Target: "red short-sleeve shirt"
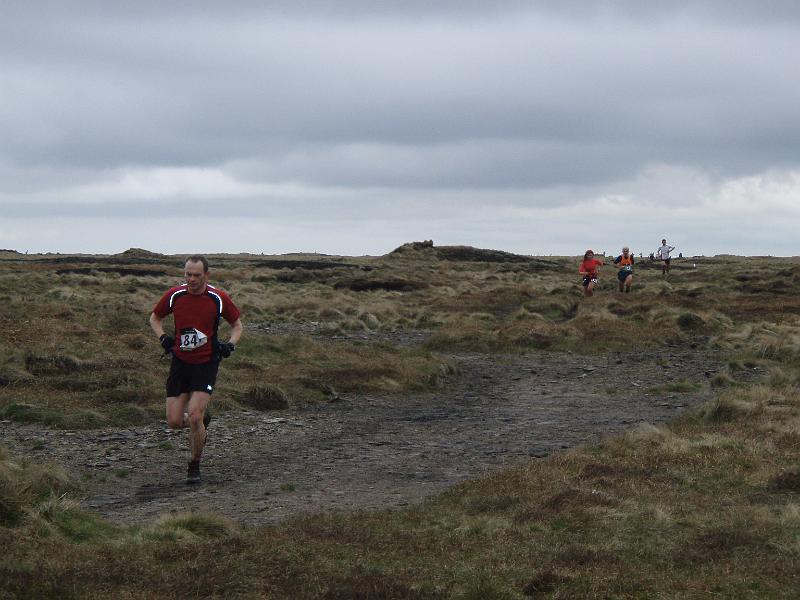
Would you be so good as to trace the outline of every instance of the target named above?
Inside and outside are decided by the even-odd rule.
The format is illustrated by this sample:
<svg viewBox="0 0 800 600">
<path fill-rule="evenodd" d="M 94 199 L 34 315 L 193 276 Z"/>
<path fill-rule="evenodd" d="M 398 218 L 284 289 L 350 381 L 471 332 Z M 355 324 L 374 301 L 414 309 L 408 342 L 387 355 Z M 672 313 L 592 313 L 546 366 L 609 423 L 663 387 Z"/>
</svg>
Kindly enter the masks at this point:
<svg viewBox="0 0 800 600">
<path fill-rule="evenodd" d="M 213 353 L 213 341 L 216 337 L 220 318 L 224 318 L 228 323 L 233 324 L 240 318 L 240 312 L 227 293 L 210 285 L 206 285 L 206 291 L 199 295 L 190 294 L 186 284 L 169 289 L 154 307 L 153 313 L 161 319 L 172 313 L 174 317 L 176 342 L 173 351 L 180 360 L 193 364 L 201 364 L 209 361 Z"/>
<path fill-rule="evenodd" d="M 582 261 L 578 271 L 583 272 L 588 276 L 592 277 L 596 277 L 596 271 L 599 266 L 603 266 L 603 262 L 597 259 L 591 259 Z"/>
</svg>

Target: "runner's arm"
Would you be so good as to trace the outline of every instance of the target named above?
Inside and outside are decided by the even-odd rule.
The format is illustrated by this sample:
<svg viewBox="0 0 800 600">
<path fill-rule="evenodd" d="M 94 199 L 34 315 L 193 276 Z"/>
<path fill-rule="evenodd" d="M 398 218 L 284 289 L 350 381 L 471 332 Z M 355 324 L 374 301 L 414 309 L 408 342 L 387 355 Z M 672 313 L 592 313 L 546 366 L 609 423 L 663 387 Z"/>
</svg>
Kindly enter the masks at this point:
<svg viewBox="0 0 800 600">
<path fill-rule="evenodd" d="M 235 345 L 237 344 L 243 332 L 243 325 L 241 319 L 237 319 L 231 326 L 231 333 L 230 337 L 229 342 Z"/>
<path fill-rule="evenodd" d="M 165 333 L 163 326 L 163 319 L 154 313 L 151 313 L 149 321 L 150 325 L 152 329 L 155 333 L 157 337 L 161 338 Z"/>
</svg>

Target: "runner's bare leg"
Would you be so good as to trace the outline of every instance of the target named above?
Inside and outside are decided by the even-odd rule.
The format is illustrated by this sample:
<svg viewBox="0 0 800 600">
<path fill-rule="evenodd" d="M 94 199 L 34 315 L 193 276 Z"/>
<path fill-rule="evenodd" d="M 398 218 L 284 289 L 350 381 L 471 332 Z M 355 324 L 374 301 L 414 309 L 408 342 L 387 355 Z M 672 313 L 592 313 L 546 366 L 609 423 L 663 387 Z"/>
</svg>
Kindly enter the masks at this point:
<svg viewBox="0 0 800 600">
<path fill-rule="evenodd" d="M 199 461 L 202 454 L 206 439 L 206 430 L 203 421 L 206 409 L 211 397 L 207 392 L 195 391 L 191 393 L 188 405 L 188 416 L 190 431 L 189 436 L 192 461 Z"/>
<path fill-rule="evenodd" d="M 189 401 L 189 393 L 187 392 L 175 397 L 167 397 L 166 402 L 166 415 L 168 427 L 172 429 L 178 429 L 186 427 L 187 423 L 184 417 L 186 406 Z"/>
</svg>

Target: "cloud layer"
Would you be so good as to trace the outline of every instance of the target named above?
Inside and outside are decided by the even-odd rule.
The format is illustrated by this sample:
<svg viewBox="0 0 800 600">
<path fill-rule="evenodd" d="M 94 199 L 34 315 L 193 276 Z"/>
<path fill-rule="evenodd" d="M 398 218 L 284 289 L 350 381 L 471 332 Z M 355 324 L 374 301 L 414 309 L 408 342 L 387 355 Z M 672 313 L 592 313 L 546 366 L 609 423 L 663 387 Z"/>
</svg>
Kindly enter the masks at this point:
<svg viewBox="0 0 800 600">
<path fill-rule="evenodd" d="M 578 253 L 586 244 L 646 244 L 673 229 L 697 253 L 794 254 L 789 238 L 759 233 L 758 228 L 780 232 L 787 219 L 799 224 L 800 82 L 793 63 L 800 52 L 800 9 L 790 2 L 672 3 L 669 9 L 643 9 L 640 3 L 535 3 L 417 2 L 366 2 L 236 3 L 235 9 L 216 3 L 137 3 L 126 8 L 103 3 L 12 3 L 0 25 L 0 203 L 7 225 L 0 227 L 0 247 L 60 251 L 118 251 L 134 245 L 162 251 L 191 251 L 190 244 L 173 238 L 175 221 L 193 214 L 220 245 L 207 250 L 280 252 L 298 250 L 379 254 L 410 238 L 483 245 L 531 253 Z M 728 227 L 728 219 L 743 225 L 732 240 Z"/>
</svg>

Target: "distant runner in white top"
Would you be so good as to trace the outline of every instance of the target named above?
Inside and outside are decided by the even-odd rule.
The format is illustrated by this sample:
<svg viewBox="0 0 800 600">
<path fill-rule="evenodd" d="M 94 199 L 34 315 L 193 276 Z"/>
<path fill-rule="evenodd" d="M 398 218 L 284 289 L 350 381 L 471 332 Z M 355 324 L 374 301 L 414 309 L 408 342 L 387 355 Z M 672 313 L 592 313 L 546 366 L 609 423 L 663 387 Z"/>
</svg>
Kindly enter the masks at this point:
<svg viewBox="0 0 800 600">
<path fill-rule="evenodd" d="M 670 252 L 675 250 L 675 247 L 671 246 L 667 244 L 666 239 L 662 239 L 661 243 L 662 245 L 657 249 L 656 255 L 662 262 L 662 277 L 666 276 L 669 272 L 670 268 Z"/>
</svg>

